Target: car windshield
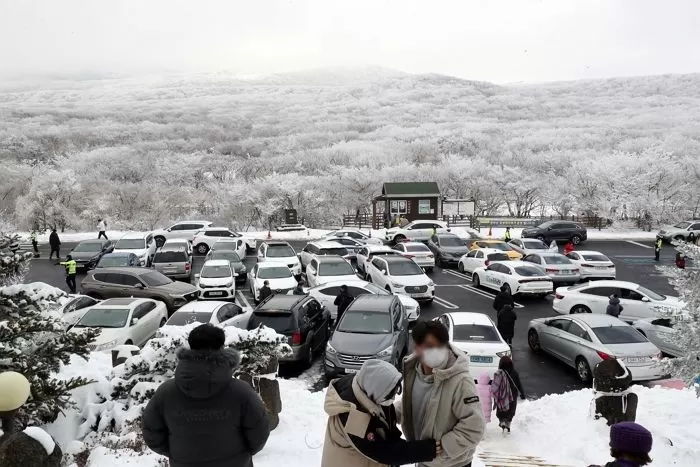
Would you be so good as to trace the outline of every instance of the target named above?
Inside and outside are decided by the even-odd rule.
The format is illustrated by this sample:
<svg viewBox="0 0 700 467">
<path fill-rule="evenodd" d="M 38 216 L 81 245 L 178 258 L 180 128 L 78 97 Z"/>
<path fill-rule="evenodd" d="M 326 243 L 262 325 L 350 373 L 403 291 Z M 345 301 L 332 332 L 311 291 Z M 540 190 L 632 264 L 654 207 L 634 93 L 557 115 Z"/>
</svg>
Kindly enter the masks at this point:
<svg viewBox="0 0 700 467">
<path fill-rule="evenodd" d="M 293 277 L 291 271 L 288 267 L 284 266 L 280 266 L 278 267 L 272 267 L 260 268 L 258 272 L 258 278 L 263 279 L 273 279 Z"/>
<path fill-rule="evenodd" d="M 325 248 L 325 247 L 320 250 L 319 254 L 322 255 L 331 255 L 344 256 L 348 254 L 348 253 L 347 249 L 342 247 L 334 248 Z"/>
<path fill-rule="evenodd" d="M 642 286 L 639 286 L 637 289 L 638 292 L 647 296 L 652 300 L 661 301 L 666 299 L 666 296 L 657 293 L 649 289 Z"/>
<path fill-rule="evenodd" d="M 508 261 L 509 259 L 508 255 L 504 253 L 491 253 L 487 255 L 487 259 L 490 261 Z"/>
<path fill-rule="evenodd" d="M 160 273 L 154 271 L 141 275 L 140 278 L 142 280 L 146 283 L 146 285 L 151 287 L 158 286 L 166 285 L 172 283 L 173 281 L 167 277 Z"/>
<path fill-rule="evenodd" d="M 680 229 L 686 229 L 691 224 L 688 222 L 681 222 L 677 224 L 673 227 Z"/>
<path fill-rule="evenodd" d="M 477 242 L 477 245 L 482 248 L 490 248 L 497 249 L 503 251 L 512 251 L 512 247 L 511 246 L 505 243 L 493 243 Z"/>
<path fill-rule="evenodd" d="M 234 251 L 214 251 L 211 255 L 210 259 L 217 260 L 227 260 L 233 263 L 237 263 L 241 262 L 239 255 Z"/>
<path fill-rule="evenodd" d="M 406 245 L 405 247 L 407 252 L 429 252 L 430 250 L 426 245 L 422 244 L 416 244 L 412 245 Z"/>
<path fill-rule="evenodd" d="M 103 256 L 98 263 L 98 267 L 110 267 L 129 266 L 128 256 Z"/>
<path fill-rule="evenodd" d="M 266 256 L 272 258 L 288 257 L 292 257 L 296 255 L 292 247 L 288 245 L 269 245 L 266 252 Z"/>
<path fill-rule="evenodd" d="M 526 266 L 518 266 L 514 268 L 515 272 L 519 275 L 528 277 L 537 276 L 542 276 L 545 274 L 535 267 L 530 266 Z"/>
<path fill-rule="evenodd" d="M 319 275 L 324 276 L 336 276 L 351 275 L 355 275 L 355 271 L 351 265 L 345 261 L 337 261 L 339 262 L 325 263 L 322 262 L 319 266 Z"/>
<path fill-rule="evenodd" d="M 146 248 L 144 239 L 121 239 L 116 242 L 115 249 L 144 249 Z"/>
<path fill-rule="evenodd" d="M 440 246 L 447 247 L 463 247 L 465 246 L 464 241 L 459 238 L 455 237 L 441 237 L 439 238 Z"/>
<path fill-rule="evenodd" d="M 357 311 L 349 310 L 344 313 L 338 326 L 337 330 L 341 332 L 368 334 L 385 334 L 391 332 L 391 325 L 388 312 L 366 311 Z"/>
<path fill-rule="evenodd" d="M 500 342 L 497 331 L 493 326 L 470 324 L 460 324 L 453 327 L 453 340 L 458 341 L 494 342 Z"/>
<path fill-rule="evenodd" d="M 423 274 L 422 268 L 412 261 L 408 260 L 394 263 L 393 262 L 388 265 L 389 269 L 390 275 L 395 276 L 400 276 L 419 275 Z"/>
<path fill-rule="evenodd" d="M 571 261 L 569 259 L 562 255 L 554 255 L 552 256 L 543 256 L 544 260 L 546 264 L 555 264 L 553 265 L 562 264 L 571 264 Z"/>
<path fill-rule="evenodd" d="M 166 323 L 166 325 L 170 325 L 181 326 L 186 325 L 192 323 L 208 323 L 211 319 L 212 313 L 206 312 L 188 312 L 185 311 L 181 312 L 175 312 L 169 319 Z"/>
<path fill-rule="evenodd" d="M 605 327 L 596 327 L 592 329 L 597 338 L 604 344 L 616 344 L 639 343 L 646 342 L 646 338 L 633 328 L 629 326 L 607 326 Z"/>
<path fill-rule="evenodd" d="M 609 262 L 610 261 L 605 255 L 599 254 L 581 254 L 584 260 L 589 261 Z"/>
<path fill-rule="evenodd" d="M 89 327 L 112 328 L 120 328 L 126 326 L 130 310 L 128 309 L 106 308 L 93 308 L 86 313 L 78 322 L 75 327 Z"/>
<path fill-rule="evenodd" d="M 205 265 L 202 269 L 200 273 L 200 278 L 223 278 L 232 276 L 230 265 Z"/>
<path fill-rule="evenodd" d="M 385 289 L 384 289 L 372 283 L 368 283 L 363 287 L 367 290 L 376 295 L 389 295 L 392 294 Z"/>
<path fill-rule="evenodd" d="M 155 263 L 165 263 L 186 262 L 188 259 L 188 255 L 183 251 L 162 251 L 155 254 L 153 261 Z"/>
<path fill-rule="evenodd" d="M 530 249 L 536 250 L 540 249 L 544 250 L 548 249 L 548 246 L 544 243 L 538 240 L 522 240 L 523 244 L 525 248 Z"/>
<path fill-rule="evenodd" d="M 98 242 L 80 242 L 72 251 L 79 252 L 98 252 L 102 250 L 102 243 Z"/>
</svg>

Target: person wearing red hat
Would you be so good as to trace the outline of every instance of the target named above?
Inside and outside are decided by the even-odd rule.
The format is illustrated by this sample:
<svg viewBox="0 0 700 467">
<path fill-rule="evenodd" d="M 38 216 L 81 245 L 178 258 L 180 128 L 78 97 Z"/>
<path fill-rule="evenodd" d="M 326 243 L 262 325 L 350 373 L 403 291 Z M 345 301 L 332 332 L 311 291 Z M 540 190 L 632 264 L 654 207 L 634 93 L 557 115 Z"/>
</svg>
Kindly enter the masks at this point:
<svg viewBox="0 0 700 467">
<path fill-rule="evenodd" d="M 611 426 L 610 433 L 610 454 L 615 460 L 607 463 L 602 467 L 637 467 L 644 466 L 653 462 L 649 456 L 652 446 L 652 435 L 645 427 L 633 422 L 621 422 Z"/>
</svg>

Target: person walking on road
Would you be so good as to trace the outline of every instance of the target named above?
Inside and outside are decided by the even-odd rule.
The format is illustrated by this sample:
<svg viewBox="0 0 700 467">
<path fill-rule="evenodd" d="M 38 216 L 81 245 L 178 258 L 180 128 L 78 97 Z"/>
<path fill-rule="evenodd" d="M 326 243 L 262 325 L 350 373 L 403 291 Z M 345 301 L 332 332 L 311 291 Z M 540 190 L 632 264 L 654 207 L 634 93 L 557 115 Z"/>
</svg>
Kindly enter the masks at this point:
<svg viewBox="0 0 700 467">
<path fill-rule="evenodd" d="M 106 230 L 107 226 L 106 221 L 102 219 L 98 219 L 97 227 L 98 231 L 98 239 L 101 239 L 103 236 L 105 240 L 109 240 L 106 234 Z"/>
<path fill-rule="evenodd" d="M 506 227 L 505 233 L 504 236 L 504 240 L 505 242 L 509 242 L 512 238 L 510 227 Z"/>
<path fill-rule="evenodd" d="M 303 284 L 302 280 L 298 280 L 297 283 L 297 284 L 293 290 L 292 294 L 295 295 L 306 295 L 306 293 L 303 288 Z"/>
<path fill-rule="evenodd" d="M 72 259 L 72 255 L 67 255 L 66 261 L 58 263 L 65 267 L 66 273 L 66 282 L 70 290 L 70 293 L 75 294 L 76 292 L 76 285 L 77 265 L 76 261 Z"/>
<path fill-rule="evenodd" d="M 649 456 L 653 442 L 653 438 L 650 432 L 641 425 L 633 422 L 621 422 L 611 426 L 610 431 L 610 455 L 616 460 L 606 463 L 603 467 L 641 467 L 649 464 L 653 461 Z M 591 467 L 602 467 L 592 465 Z"/>
<path fill-rule="evenodd" d="M 499 420 L 499 427 L 510 432 L 511 423 L 517 408 L 517 402 L 518 396 L 524 400 L 526 396 L 520 380 L 518 372 L 514 368 L 513 363 L 511 358 L 507 356 L 502 356 L 499 362 L 499 370 L 496 371 L 491 386 L 491 391 L 493 398 L 497 417 Z"/>
<path fill-rule="evenodd" d="M 34 257 L 38 257 L 39 255 L 38 243 L 37 238 L 37 233 L 35 228 L 34 227 L 31 231 L 30 236 L 30 240 L 32 244 L 33 249 Z"/>
<path fill-rule="evenodd" d="M 341 467 L 359 466 L 376 467 L 392 465 L 413 464 L 417 462 L 431 461 L 443 452 L 439 440 L 429 439 L 418 441 L 407 441 L 401 438 L 401 433 L 397 426 L 397 417 L 393 402 L 395 397 L 401 390 L 401 375 L 397 369 L 387 361 L 371 359 L 365 362 L 357 374 L 349 374 L 331 382 L 326 393 L 324 408 L 328 418 L 321 462 L 321 467 Z"/>
<path fill-rule="evenodd" d="M 606 314 L 613 316 L 617 318 L 622 313 L 623 309 L 622 305 L 620 304 L 620 300 L 616 294 L 612 294 L 609 299 L 609 302 L 606 309 Z"/>
<path fill-rule="evenodd" d="M 676 267 L 680 269 L 685 269 L 686 265 L 686 260 L 682 253 L 678 252 L 676 254 L 675 263 Z"/>
<path fill-rule="evenodd" d="M 500 289 L 500 292 L 495 296 L 493 304 L 493 309 L 498 312 L 506 305 L 510 305 L 513 309 L 515 307 L 515 303 L 513 297 L 507 284 L 503 284 Z"/>
<path fill-rule="evenodd" d="M 397 405 L 403 433 L 409 441 L 435 439 L 441 442 L 443 453 L 430 463 L 418 466 L 445 467 L 470 466 L 477 446 L 483 437 L 485 424 L 473 377 L 469 371 L 469 358 L 460 350 L 449 343 L 449 333 L 446 327 L 438 321 L 423 321 L 415 325 L 412 335 L 415 346 L 414 352 L 403 361 L 404 387 L 401 400 Z"/>
<path fill-rule="evenodd" d="M 261 302 L 271 295 L 273 295 L 272 291 L 269 286 L 269 281 L 265 280 L 262 287 L 260 288 L 259 293 L 259 302 Z"/>
<path fill-rule="evenodd" d="M 339 322 L 343 314 L 348 307 L 355 298 L 351 295 L 349 293 L 347 285 L 344 284 L 340 286 L 340 290 L 334 301 L 334 305 L 337 307 L 336 323 Z"/>
<path fill-rule="evenodd" d="M 188 336 L 189 349 L 184 348 L 178 351 L 178 362 L 174 378 L 160 385 L 144 410 L 142 420 L 143 438 L 148 447 L 160 455 L 167 456 L 171 467 L 185 467 L 196 466 L 219 467 L 232 466 L 253 467 L 252 457 L 265 446 L 270 432 L 266 411 L 261 399 L 250 385 L 232 376 L 240 363 L 240 354 L 232 349 L 224 349 L 225 335 L 221 328 L 208 323 L 194 328 Z"/>
<path fill-rule="evenodd" d="M 55 252 L 56 256 L 56 259 L 60 260 L 60 248 L 61 242 L 55 227 L 53 227 L 51 232 L 49 236 L 49 243 L 51 251 L 50 254 L 49 259 L 52 259 Z"/>
<path fill-rule="evenodd" d="M 512 305 L 506 303 L 497 313 L 497 329 L 505 341 L 512 347 L 512 340 L 514 336 L 514 328 L 517 317 Z"/>
<path fill-rule="evenodd" d="M 663 240 L 661 237 L 657 237 L 654 246 L 655 257 L 655 261 L 660 261 L 660 256 L 663 245 Z"/>
</svg>

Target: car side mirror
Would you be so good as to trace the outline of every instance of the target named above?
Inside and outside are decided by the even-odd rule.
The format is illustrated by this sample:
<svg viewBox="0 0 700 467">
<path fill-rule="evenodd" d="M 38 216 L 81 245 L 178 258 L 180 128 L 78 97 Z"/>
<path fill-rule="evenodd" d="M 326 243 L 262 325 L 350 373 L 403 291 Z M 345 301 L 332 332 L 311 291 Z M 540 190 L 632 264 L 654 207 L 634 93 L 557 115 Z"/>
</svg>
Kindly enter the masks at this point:
<svg viewBox="0 0 700 467">
<path fill-rule="evenodd" d="M 551 226 L 547 228 L 548 231 L 553 229 L 552 228 Z"/>
<path fill-rule="evenodd" d="M 551 320 L 546 320 L 548 321 L 544 321 L 544 324 L 547 326 L 551 326 Z"/>
<path fill-rule="evenodd" d="M 643 298 L 642 296 L 642 301 L 645 302 L 649 302 L 651 301 L 648 297 L 644 296 Z"/>
<path fill-rule="evenodd" d="M 169 228 L 165 230 L 168 232 L 172 232 L 170 231 L 173 229 Z"/>
<path fill-rule="evenodd" d="M 132 318 L 131 323 L 130 325 L 133 326 L 137 324 L 139 320 L 139 318 Z"/>
</svg>

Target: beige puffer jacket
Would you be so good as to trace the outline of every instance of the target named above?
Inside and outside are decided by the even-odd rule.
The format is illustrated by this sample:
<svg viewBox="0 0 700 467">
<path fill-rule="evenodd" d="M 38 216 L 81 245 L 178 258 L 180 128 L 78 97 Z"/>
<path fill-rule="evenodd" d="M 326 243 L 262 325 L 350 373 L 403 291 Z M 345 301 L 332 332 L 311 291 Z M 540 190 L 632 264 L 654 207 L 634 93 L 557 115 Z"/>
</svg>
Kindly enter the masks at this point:
<svg viewBox="0 0 700 467">
<path fill-rule="evenodd" d="M 454 467 L 466 465 L 471 462 L 477 445 L 483 437 L 485 424 L 474 380 L 469 371 L 468 358 L 462 351 L 450 345 L 450 355 L 446 369 L 433 370 L 434 382 L 424 416 L 425 424 L 420 429 L 420 439 L 441 439 L 443 454 L 434 460 L 423 464 L 430 467 Z M 396 407 L 404 435 L 409 440 L 413 440 L 415 431 L 412 416 L 412 390 L 416 376 L 418 360 L 414 353 L 404 360 L 404 387 L 401 401 Z"/>
</svg>

